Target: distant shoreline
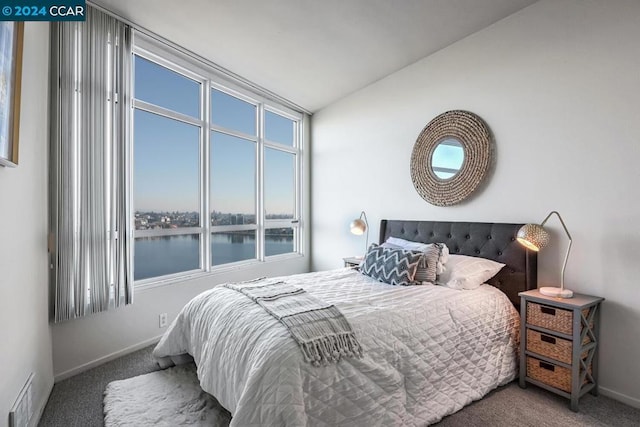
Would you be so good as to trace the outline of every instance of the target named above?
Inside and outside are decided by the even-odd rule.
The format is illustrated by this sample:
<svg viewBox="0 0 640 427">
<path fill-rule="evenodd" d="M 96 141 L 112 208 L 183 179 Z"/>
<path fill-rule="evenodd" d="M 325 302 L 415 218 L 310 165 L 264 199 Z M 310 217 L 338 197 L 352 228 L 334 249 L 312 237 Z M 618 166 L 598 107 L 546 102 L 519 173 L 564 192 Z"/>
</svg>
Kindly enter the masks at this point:
<svg viewBox="0 0 640 427">
<path fill-rule="evenodd" d="M 233 238 L 234 236 L 251 237 L 255 238 L 256 233 L 255 230 L 241 230 L 239 231 L 234 231 L 212 232 L 213 235 L 223 236 L 225 235 L 229 237 Z M 195 239 L 199 239 L 200 234 L 196 233 L 191 234 L 172 234 L 168 235 L 154 236 L 136 237 L 136 240 L 141 239 L 168 239 L 174 237 L 190 237 Z M 266 238 L 272 237 L 276 238 L 280 238 L 293 239 L 293 233 L 281 233 L 283 232 L 275 233 L 270 233 L 269 230 L 266 230 L 265 235 Z M 272 229 L 275 230 L 280 230 L 278 229 Z"/>
</svg>

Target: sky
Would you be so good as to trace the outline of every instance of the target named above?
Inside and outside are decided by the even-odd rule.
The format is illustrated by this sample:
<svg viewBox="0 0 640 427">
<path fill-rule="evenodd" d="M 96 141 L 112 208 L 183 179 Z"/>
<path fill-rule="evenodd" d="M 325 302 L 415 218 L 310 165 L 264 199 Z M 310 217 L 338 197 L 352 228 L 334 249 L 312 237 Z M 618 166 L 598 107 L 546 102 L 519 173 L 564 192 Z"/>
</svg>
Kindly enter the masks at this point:
<svg viewBox="0 0 640 427">
<path fill-rule="evenodd" d="M 199 211 L 199 148 L 200 128 L 195 126 L 136 109 L 134 115 L 134 211 Z M 212 131 L 210 141 L 211 170 L 210 197 L 211 210 L 232 213 L 255 214 L 256 170 L 257 146 L 253 141 Z M 200 84 L 136 55 L 135 66 L 135 98 L 197 118 L 200 114 Z M 295 167 L 293 154 L 266 147 L 265 152 L 265 208 L 267 214 L 294 213 L 294 185 Z M 256 106 L 214 89 L 211 95 L 211 120 L 214 124 L 251 135 L 256 135 Z M 266 110 L 265 115 L 265 138 L 289 146 L 293 145 L 293 124 L 291 120 Z"/>
</svg>

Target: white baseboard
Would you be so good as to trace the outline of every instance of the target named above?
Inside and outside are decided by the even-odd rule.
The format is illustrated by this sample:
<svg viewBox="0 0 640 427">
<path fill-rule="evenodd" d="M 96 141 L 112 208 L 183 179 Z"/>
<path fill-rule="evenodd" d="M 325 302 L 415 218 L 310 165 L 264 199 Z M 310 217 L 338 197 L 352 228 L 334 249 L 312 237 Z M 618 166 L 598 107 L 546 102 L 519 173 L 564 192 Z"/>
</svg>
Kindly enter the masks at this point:
<svg viewBox="0 0 640 427">
<path fill-rule="evenodd" d="M 604 387 L 598 387 L 599 393 L 603 395 L 611 398 L 633 407 L 640 409 L 640 399 L 634 398 L 612 390 Z"/>
<path fill-rule="evenodd" d="M 156 343 L 161 339 L 162 335 L 160 335 L 134 345 L 125 348 L 92 361 L 71 369 L 55 375 L 54 378 L 54 383 L 58 382 L 71 377 L 85 371 L 110 361 L 143 348 Z"/>
</svg>

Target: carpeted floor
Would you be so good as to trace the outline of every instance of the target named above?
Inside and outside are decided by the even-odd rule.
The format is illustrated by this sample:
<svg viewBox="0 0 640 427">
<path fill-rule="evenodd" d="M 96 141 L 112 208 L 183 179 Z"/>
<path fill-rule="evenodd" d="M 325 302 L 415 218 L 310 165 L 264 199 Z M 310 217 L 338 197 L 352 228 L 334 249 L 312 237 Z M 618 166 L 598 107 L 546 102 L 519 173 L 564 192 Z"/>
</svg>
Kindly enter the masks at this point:
<svg viewBox="0 0 640 427">
<path fill-rule="evenodd" d="M 103 394 L 108 383 L 114 381 L 148 373 L 160 369 L 151 354 L 154 346 L 150 346 L 97 367 L 55 384 L 40 421 L 39 426 L 71 427 L 93 427 L 103 426 Z"/>
<path fill-rule="evenodd" d="M 635 427 L 640 426 L 640 409 L 635 409 L 603 396 L 595 397 L 589 394 L 585 395 L 580 402 L 580 410 L 577 414 L 569 410 L 568 400 L 533 386 L 521 390 L 515 382 L 490 393 L 483 399 L 442 420 L 437 426 L 448 427 L 482 427 L 486 426 L 497 427 L 527 426 L 536 427 L 572 427 L 595 426 Z M 151 355 L 151 346 L 55 384 L 41 420 L 39 426 L 82 427 L 103 426 L 103 392 L 109 382 L 139 375 L 158 370 L 157 365 Z"/>
<path fill-rule="evenodd" d="M 594 397 L 590 393 L 583 396 L 580 401 L 579 412 L 575 413 L 569 409 L 568 400 L 545 390 L 531 385 L 523 390 L 514 382 L 492 392 L 484 398 L 471 404 L 462 410 L 443 419 L 437 426 L 442 427 L 482 427 L 486 426 L 499 427 L 515 426 L 546 427 L 610 426 L 621 427 L 640 427 L 640 409 L 633 408 L 603 396 Z"/>
</svg>

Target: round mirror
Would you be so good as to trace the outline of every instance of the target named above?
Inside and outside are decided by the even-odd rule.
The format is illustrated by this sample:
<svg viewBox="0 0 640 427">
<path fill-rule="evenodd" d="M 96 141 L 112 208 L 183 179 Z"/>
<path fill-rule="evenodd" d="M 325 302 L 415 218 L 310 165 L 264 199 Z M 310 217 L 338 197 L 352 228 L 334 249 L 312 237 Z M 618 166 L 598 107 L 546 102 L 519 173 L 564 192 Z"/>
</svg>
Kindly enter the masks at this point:
<svg viewBox="0 0 640 427">
<path fill-rule="evenodd" d="M 411 178 L 418 193 L 428 202 L 437 206 L 450 206 L 461 202 L 471 195 L 479 186 L 487 174 L 493 158 L 493 141 L 488 127 L 482 119 L 473 113 L 462 110 L 452 110 L 441 114 L 431 120 L 418 136 L 411 155 Z"/>
<path fill-rule="evenodd" d="M 456 176 L 462 167 L 465 155 L 463 146 L 456 138 L 447 138 L 438 143 L 432 154 L 431 165 L 433 173 L 439 178 L 443 180 L 450 179 Z"/>
</svg>

